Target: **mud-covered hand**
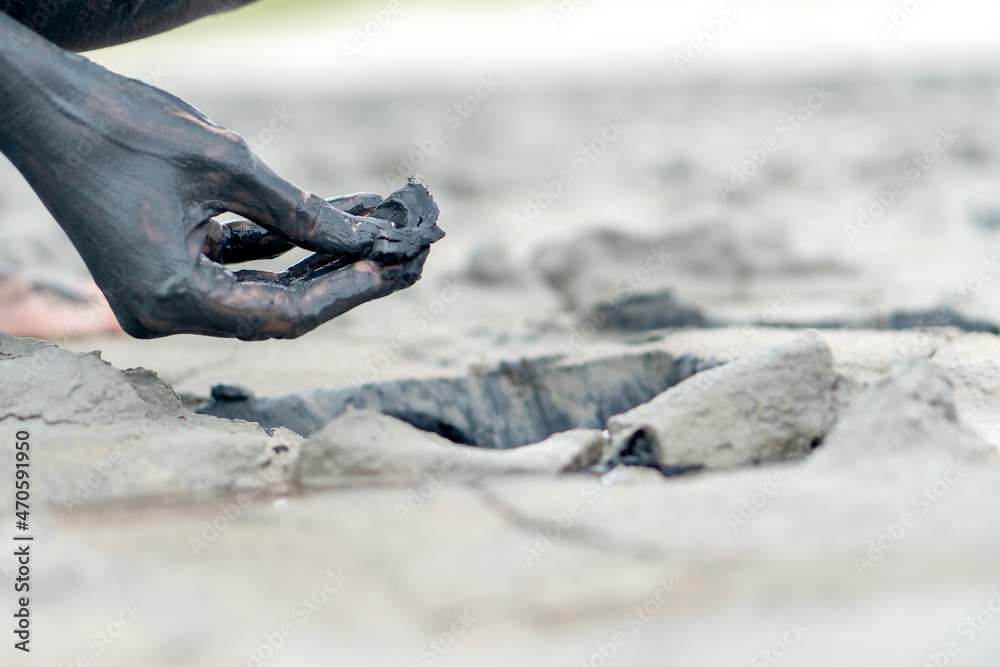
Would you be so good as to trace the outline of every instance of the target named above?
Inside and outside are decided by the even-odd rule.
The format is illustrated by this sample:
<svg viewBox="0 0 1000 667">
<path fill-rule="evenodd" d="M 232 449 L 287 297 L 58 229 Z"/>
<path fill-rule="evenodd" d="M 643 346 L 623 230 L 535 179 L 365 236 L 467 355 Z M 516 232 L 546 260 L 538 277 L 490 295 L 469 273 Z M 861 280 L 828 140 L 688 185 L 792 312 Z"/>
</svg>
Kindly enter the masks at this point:
<svg viewBox="0 0 1000 667">
<path fill-rule="evenodd" d="M 410 184 L 384 201 L 373 195 L 357 195 L 329 201 L 298 189 L 262 163 L 240 136 L 220 127 L 182 100 L 138 81 L 122 77 L 51 44 L 0 14 L 0 149 L 23 174 L 80 253 L 126 332 L 145 339 L 181 333 L 252 339 L 296 337 L 358 305 L 412 285 L 419 278 L 429 245 L 443 234 L 436 227 L 437 208 L 424 186 Z M 320 259 L 282 274 L 228 270 L 221 264 L 275 256 L 295 245 L 316 252 Z M 213 217 L 230 210 L 248 220 L 221 226 Z"/>
</svg>

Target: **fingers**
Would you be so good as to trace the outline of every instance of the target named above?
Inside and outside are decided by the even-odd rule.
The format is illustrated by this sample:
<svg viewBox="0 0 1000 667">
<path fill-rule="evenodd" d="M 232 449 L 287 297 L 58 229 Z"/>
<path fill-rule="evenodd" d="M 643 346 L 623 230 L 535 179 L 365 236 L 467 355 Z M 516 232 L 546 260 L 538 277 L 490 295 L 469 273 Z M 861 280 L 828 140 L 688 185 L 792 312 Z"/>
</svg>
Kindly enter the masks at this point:
<svg viewBox="0 0 1000 667">
<path fill-rule="evenodd" d="M 394 192 L 377 206 L 369 215 L 373 217 L 393 222 L 396 228 L 420 228 L 428 231 L 434 227 L 439 215 L 439 208 L 424 185 L 414 182 L 406 185 Z"/>
<path fill-rule="evenodd" d="M 361 253 L 331 255 L 317 253 L 307 258 L 283 272 L 278 279 L 288 284 L 301 280 L 315 278 L 344 268 L 362 260 Z"/>
<path fill-rule="evenodd" d="M 378 271 L 380 279 L 385 282 L 396 285 L 404 285 L 408 287 L 416 283 L 421 277 L 424 265 L 431 249 L 427 247 L 417 253 L 417 255 L 397 265 L 379 267 Z"/>
<path fill-rule="evenodd" d="M 292 267 L 284 276 L 296 279 L 309 275 L 313 276 L 339 269 L 359 259 L 369 259 L 382 266 L 394 266 L 406 262 L 444 236 L 444 232 L 436 226 L 438 207 L 424 186 L 409 185 L 383 200 L 380 196 L 368 193 L 348 196 L 327 200 L 336 207 L 353 213 L 388 222 L 392 226 L 387 226 L 380 230 L 371 247 L 361 255 L 351 254 L 317 254 Z"/>
<path fill-rule="evenodd" d="M 436 224 L 440 210 L 424 185 L 416 183 L 410 183 L 392 194 L 369 214 L 370 217 L 391 221 L 395 227 L 382 231 L 366 257 L 384 266 L 397 264 L 408 258 L 417 256 L 421 251 L 444 237 L 444 233 Z"/>
<path fill-rule="evenodd" d="M 274 259 L 296 246 L 273 233 L 247 220 L 241 220 L 223 224 L 211 219 L 206 225 L 207 231 L 202 254 L 212 260 L 221 264 L 241 263 L 255 260 Z"/>
<path fill-rule="evenodd" d="M 183 299 L 173 299 L 162 304 L 155 315 L 147 320 L 146 326 L 154 331 L 149 337 L 186 333 L 254 340 L 299 337 L 326 322 L 366 302 L 386 296 L 415 283 L 419 279 L 427 254 L 425 250 L 411 261 L 398 267 L 380 267 L 369 261 L 358 261 L 345 268 L 293 281 L 260 272 L 233 272 L 207 258 L 200 258 L 192 282 Z"/>
<path fill-rule="evenodd" d="M 353 215 L 360 216 L 366 215 L 382 203 L 383 199 L 380 195 L 372 193 L 357 193 L 328 199 L 326 200 L 330 205 L 339 210 Z"/>
<path fill-rule="evenodd" d="M 202 253 L 211 260 L 223 264 L 231 264 L 276 258 L 296 246 L 292 243 L 248 220 L 242 220 L 225 223 L 210 220 L 205 226 L 206 237 Z M 381 196 L 371 193 L 357 193 L 326 200 L 334 208 L 356 215 L 360 215 L 370 212 L 383 201 Z"/>
<path fill-rule="evenodd" d="M 222 203 L 231 211 L 245 217 L 286 241 L 315 252 L 330 254 L 345 253 L 360 253 L 370 248 L 380 228 L 387 226 L 385 222 L 357 216 L 341 210 L 317 195 L 305 192 L 280 177 L 249 152 L 249 162 L 229 161 L 234 173 L 227 178 L 217 196 L 221 195 Z M 359 208 L 373 202 L 369 195 L 362 195 L 355 201 L 349 198 L 339 204 L 354 210 L 367 210 Z"/>
<path fill-rule="evenodd" d="M 339 198 L 329 202 L 315 195 L 302 191 L 272 171 L 247 149 L 247 160 L 230 159 L 235 172 L 225 180 L 223 198 L 230 210 L 244 216 L 286 241 L 317 253 L 331 254 L 374 253 L 374 260 L 383 265 L 392 264 L 417 254 L 423 248 L 444 236 L 437 226 L 438 208 L 424 185 L 412 183 L 394 193 L 387 200 L 379 202 L 376 195 L 364 194 Z"/>
<path fill-rule="evenodd" d="M 290 268 L 280 275 L 280 279 L 287 283 L 293 282 L 308 276 L 317 277 L 345 267 L 361 259 L 360 253 L 336 254 L 332 255 L 320 253 L 316 253 Z M 340 210 L 356 215 L 365 215 L 379 205 L 383 200 L 382 196 L 371 193 L 360 193 L 327 199 L 328 203 Z"/>
</svg>

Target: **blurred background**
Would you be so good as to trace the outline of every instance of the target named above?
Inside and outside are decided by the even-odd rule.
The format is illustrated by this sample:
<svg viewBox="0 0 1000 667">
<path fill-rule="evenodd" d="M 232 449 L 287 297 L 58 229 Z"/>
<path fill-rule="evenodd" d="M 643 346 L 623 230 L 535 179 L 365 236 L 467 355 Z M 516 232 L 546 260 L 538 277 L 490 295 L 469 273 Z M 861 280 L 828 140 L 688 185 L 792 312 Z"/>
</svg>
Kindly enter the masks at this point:
<svg viewBox="0 0 1000 667">
<path fill-rule="evenodd" d="M 239 362 L 246 346 L 196 338 L 137 344 L 118 338 L 70 344 L 101 349 L 114 364 L 153 367 L 184 391 L 205 395 L 212 382 L 234 380 L 274 393 L 347 382 L 457 275 L 470 278 L 472 295 L 430 319 L 419 343 L 385 374 L 407 374 L 557 346 L 592 303 L 606 297 L 650 247 L 673 247 L 672 261 L 639 286 L 641 292 L 671 289 L 677 298 L 721 322 L 752 322 L 783 293 L 795 302 L 782 319 L 802 323 L 875 317 L 896 311 L 949 304 L 966 316 L 1000 320 L 999 286 L 975 279 L 999 241 L 1000 211 L 997 111 L 1000 95 L 996 33 L 1000 6 L 981 0 L 944 3 L 824 0 L 456 2 L 409 0 L 386 2 L 265 1 L 157 37 L 90 54 L 97 62 L 175 93 L 246 138 L 278 172 L 305 189 L 328 196 L 363 190 L 387 194 L 415 172 L 425 179 L 440 205 L 448 238 L 434 248 L 423 282 L 411 291 L 362 308 L 296 343 L 254 345 L 254 354 L 276 359 L 266 379 Z M 83 276 L 86 270 L 67 240 L 12 167 L 0 164 L 0 260 L 51 272 Z M 344 362 L 308 372 L 295 360 L 331 346 L 374 345 Z"/>
</svg>

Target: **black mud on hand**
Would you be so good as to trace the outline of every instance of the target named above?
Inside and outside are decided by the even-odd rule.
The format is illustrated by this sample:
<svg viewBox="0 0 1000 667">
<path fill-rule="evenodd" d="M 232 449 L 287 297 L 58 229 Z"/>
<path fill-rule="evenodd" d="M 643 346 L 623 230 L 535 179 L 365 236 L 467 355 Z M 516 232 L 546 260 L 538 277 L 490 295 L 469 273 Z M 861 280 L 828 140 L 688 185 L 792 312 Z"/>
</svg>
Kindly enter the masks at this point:
<svg viewBox="0 0 1000 667">
<path fill-rule="evenodd" d="M 385 230 L 374 243 L 371 249 L 364 257 L 382 266 L 393 266 L 418 255 L 432 244 L 443 238 L 446 234 L 436 225 L 440 210 L 424 184 L 411 182 L 382 201 L 368 216 L 392 222 L 396 228 L 389 230 Z"/>
</svg>

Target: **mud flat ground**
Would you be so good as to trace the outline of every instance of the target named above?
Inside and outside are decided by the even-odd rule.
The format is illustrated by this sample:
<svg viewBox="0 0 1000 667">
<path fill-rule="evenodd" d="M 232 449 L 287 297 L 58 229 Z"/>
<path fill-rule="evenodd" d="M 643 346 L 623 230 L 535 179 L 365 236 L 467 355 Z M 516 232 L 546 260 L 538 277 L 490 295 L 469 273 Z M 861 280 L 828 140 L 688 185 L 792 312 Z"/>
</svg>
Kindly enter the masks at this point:
<svg viewBox="0 0 1000 667">
<path fill-rule="evenodd" d="M 856 39 L 857 58 L 814 26 L 768 52 L 766 24 L 786 5 L 751 14 L 682 76 L 671 57 L 710 15 L 680 3 L 665 46 L 637 28 L 635 43 L 587 60 L 586 32 L 615 14 L 599 1 L 554 37 L 527 2 L 492 18 L 505 26 L 531 17 L 525 52 L 545 55 L 545 36 L 564 48 L 535 70 L 523 54 L 491 61 L 495 40 L 421 79 L 406 78 L 441 54 L 391 69 L 402 48 L 386 32 L 338 82 L 314 80 L 365 14 L 349 14 L 334 34 L 314 25 L 302 40 L 325 40 L 327 51 L 293 75 L 251 53 L 244 64 L 218 55 L 241 41 L 195 28 L 191 43 L 151 41 L 143 50 L 98 56 L 138 77 L 154 77 L 254 143 L 263 157 L 290 180 L 323 194 L 390 189 L 414 162 L 439 202 L 447 238 L 433 249 L 425 279 L 411 290 L 359 309 L 298 341 L 249 344 L 188 337 L 142 342 L 113 337 L 65 341 L 57 348 L 0 337 L 0 433 L 7 443 L 27 428 L 35 448 L 34 654 L 5 664 L 116 665 L 984 665 L 1000 657 L 1000 549 L 992 509 L 1000 509 L 999 344 L 989 325 L 1000 321 L 1000 138 L 994 118 L 1000 99 L 1000 67 L 974 34 L 949 47 L 933 40 L 940 15 L 918 15 L 897 43 L 880 39 L 877 7 L 859 24 L 830 9 Z M 308 415 L 326 414 L 331 387 L 496 376 L 499 390 L 464 414 L 488 434 L 520 427 L 518 410 L 589 429 L 534 448 L 471 459 L 466 448 L 371 413 L 345 414 L 327 429 L 301 433 L 196 415 L 219 383 L 238 385 L 261 400 L 298 396 Z M 0 181 L 0 259 L 84 276 L 68 244 L 8 164 Z M 665 392 L 643 413 L 615 420 L 608 385 L 637 405 Z M 395 24 L 403 42 L 437 13 L 417 12 Z M 192 53 L 209 53 L 224 84 L 214 88 Z M 908 329 L 891 331 L 892 315 L 919 313 Z M 0 556 L 0 579 L 11 588 L 15 562 Z M 616 329 L 600 314 L 640 313 Z M 756 45 L 757 60 L 737 67 L 741 49 Z M 3 475 L 13 475 L 10 448 L 4 448 Z M 662 386 L 639 380 L 662 368 Z M 431 399 L 416 412 L 445 411 Z M 451 27 L 479 20 L 460 12 Z"/>
</svg>

